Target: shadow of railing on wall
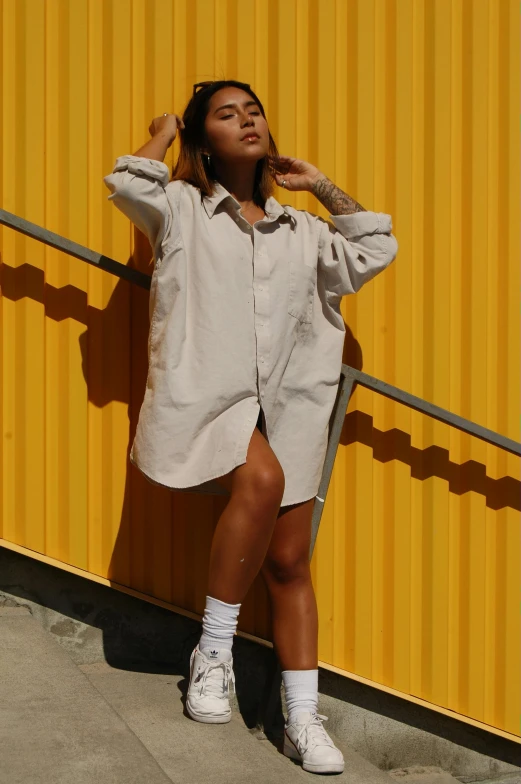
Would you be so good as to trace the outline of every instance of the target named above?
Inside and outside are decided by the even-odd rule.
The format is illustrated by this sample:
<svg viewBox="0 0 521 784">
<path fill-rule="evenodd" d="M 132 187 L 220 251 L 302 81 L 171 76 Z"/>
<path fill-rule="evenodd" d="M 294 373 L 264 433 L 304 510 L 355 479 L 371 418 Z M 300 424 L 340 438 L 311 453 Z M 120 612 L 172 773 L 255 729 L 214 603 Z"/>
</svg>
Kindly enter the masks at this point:
<svg viewBox="0 0 521 784">
<path fill-rule="evenodd" d="M 521 444 L 515 441 L 378 379 L 346 364 L 342 364 L 337 393 L 329 424 L 328 442 L 321 480 L 314 504 L 312 520 L 312 533 L 309 555 L 312 558 L 338 447 L 348 405 L 356 383 L 388 398 L 515 455 L 521 456 Z M 116 261 L 0 208 L 0 223 L 8 227 L 142 288 L 150 289 L 151 276 Z M 277 711 L 280 698 L 281 674 L 279 666 L 276 671 L 266 706 L 265 724 L 269 723 L 270 715 Z M 210 481 L 193 488 L 176 489 L 175 492 L 205 493 L 215 495 L 229 495 L 218 482 Z M 519 509 L 519 483 L 512 481 L 516 488 L 506 493 L 512 500 L 513 507 Z"/>
</svg>

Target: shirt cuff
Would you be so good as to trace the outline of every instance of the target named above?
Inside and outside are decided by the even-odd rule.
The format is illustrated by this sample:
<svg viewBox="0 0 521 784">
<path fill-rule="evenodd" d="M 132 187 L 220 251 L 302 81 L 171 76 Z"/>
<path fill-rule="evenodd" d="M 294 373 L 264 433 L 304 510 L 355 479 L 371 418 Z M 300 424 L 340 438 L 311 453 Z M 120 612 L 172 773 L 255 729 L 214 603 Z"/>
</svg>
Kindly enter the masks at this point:
<svg viewBox="0 0 521 784">
<path fill-rule="evenodd" d="M 337 229 L 348 239 L 352 237 L 380 233 L 390 234 L 392 230 L 392 220 L 391 215 L 380 212 L 366 211 L 359 211 L 361 212 L 343 215 L 329 215 L 329 217 Z"/>
<path fill-rule="evenodd" d="M 128 155 L 117 157 L 113 171 L 121 171 L 128 170 L 129 173 L 137 175 L 144 175 L 152 178 L 158 181 L 164 186 L 168 184 L 170 177 L 169 167 L 163 162 L 156 160 L 138 156 Z"/>
</svg>

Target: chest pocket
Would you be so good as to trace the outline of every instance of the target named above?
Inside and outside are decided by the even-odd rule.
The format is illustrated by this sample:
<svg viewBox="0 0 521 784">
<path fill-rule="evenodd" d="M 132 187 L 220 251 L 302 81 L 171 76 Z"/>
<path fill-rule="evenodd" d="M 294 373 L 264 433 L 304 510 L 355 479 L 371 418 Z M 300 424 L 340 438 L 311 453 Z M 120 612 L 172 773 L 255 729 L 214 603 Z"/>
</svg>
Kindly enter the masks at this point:
<svg viewBox="0 0 521 784">
<path fill-rule="evenodd" d="M 313 309 L 313 303 L 317 277 L 317 269 L 292 258 L 289 263 L 289 286 L 288 313 L 293 316 L 301 322 L 309 323 L 312 321 Z"/>
</svg>

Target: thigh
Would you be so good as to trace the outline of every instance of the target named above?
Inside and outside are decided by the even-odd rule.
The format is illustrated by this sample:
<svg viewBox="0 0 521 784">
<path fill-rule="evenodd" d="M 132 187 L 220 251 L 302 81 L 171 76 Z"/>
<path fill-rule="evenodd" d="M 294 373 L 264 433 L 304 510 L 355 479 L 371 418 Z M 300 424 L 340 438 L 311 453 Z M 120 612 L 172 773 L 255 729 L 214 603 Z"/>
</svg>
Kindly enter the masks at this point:
<svg viewBox="0 0 521 784">
<path fill-rule="evenodd" d="M 275 454 L 260 429 L 261 415 L 251 437 L 247 453 L 246 462 L 235 468 L 229 473 L 214 479 L 230 493 L 244 489 L 251 485 L 259 475 L 265 477 L 272 477 L 274 483 L 281 484 L 283 489 L 284 477 L 283 470 Z"/>
</svg>

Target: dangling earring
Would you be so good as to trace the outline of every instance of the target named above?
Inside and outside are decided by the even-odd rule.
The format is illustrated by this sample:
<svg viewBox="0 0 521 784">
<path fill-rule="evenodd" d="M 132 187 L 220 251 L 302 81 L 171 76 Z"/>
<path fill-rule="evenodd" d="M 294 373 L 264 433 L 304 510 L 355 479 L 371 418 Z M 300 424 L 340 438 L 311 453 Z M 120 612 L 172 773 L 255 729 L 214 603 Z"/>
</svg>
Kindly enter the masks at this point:
<svg viewBox="0 0 521 784">
<path fill-rule="evenodd" d="M 207 159 L 208 167 L 210 167 L 210 155 L 207 155 Z"/>
</svg>

